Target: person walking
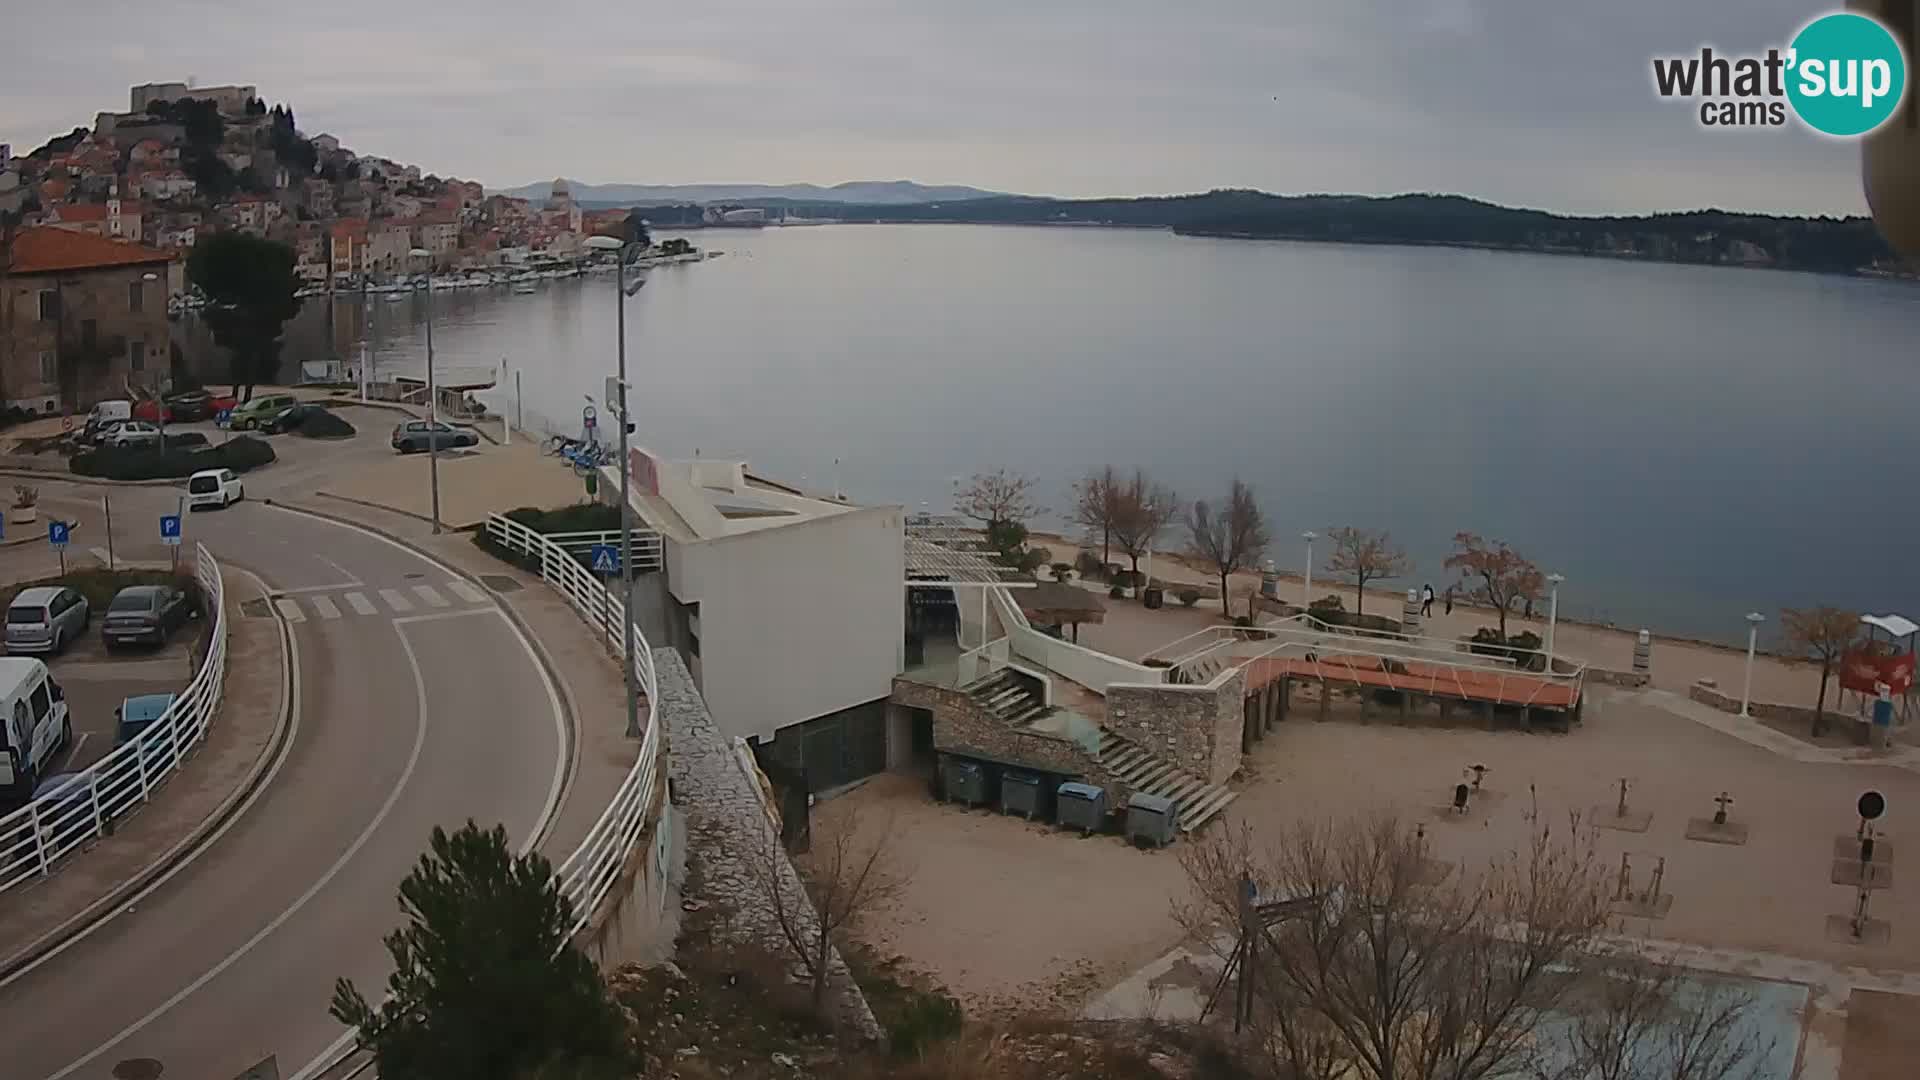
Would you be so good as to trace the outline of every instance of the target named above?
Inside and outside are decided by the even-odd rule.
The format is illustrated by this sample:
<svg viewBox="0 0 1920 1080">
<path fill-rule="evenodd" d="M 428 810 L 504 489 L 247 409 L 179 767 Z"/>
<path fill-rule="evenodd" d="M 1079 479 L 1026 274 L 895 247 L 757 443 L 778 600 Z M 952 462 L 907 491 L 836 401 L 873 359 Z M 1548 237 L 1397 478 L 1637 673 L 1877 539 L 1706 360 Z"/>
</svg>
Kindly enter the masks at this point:
<svg viewBox="0 0 1920 1080">
<path fill-rule="evenodd" d="M 1421 609 L 1421 618 L 1431 618 L 1431 610 L 1435 597 L 1435 593 L 1430 583 L 1423 586 L 1423 601 Z"/>
</svg>

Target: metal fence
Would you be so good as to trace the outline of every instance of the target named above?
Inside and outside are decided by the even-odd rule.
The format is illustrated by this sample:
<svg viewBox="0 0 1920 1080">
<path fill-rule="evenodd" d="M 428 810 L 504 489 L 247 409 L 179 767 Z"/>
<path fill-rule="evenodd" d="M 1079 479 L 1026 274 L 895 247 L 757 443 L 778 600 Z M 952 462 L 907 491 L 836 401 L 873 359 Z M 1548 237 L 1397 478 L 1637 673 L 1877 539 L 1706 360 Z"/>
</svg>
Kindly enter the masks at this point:
<svg viewBox="0 0 1920 1080">
<path fill-rule="evenodd" d="M 189 683 L 168 708 L 135 739 L 119 747 L 63 785 L 0 819 L 0 892 L 51 874 L 57 862 L 97 837 L 111 833 L 116 820 L 140 807 L 201 741 L 220 702 L 226 664 L 228 632 L 219 567 L 203 545 L 196 545 L 196 574 L 213 622 L 206 654 Z"/>
<path fill-rule="evenodd" d="M 575 920 L 572 932 L 580 932 L 613 887 L 647 823 L 659 772 L 660 724 L 650 720 L 638 758 L 601 815 L 579 845 L 561 864 L 558 871 L 559 888 L 572 904 Z M 579 616 L 597 631 L 615 657 L 622 657 L 624 639 L 621 629 L 622 603 L 560 543 L 499 514 L 490 514 L 485 525 L 490 537 L 507 550 L 537 559 L 543 580 L 567 597 Z M 655 671 L 650 647 L 638 624 L 633 626 L 633 668 L 637 682 L 652 703 L 656 695 Z"/>
<path fill-rule="evenodd" d="M 620 545 L 620 532 L 616 530 L 603 531 L 586 531 L 542 534 L 549 541 L 578 558 L 585 559 L 596 545 L 609 545 L 617 551 Z M 661 569 L 663 562 L 662 538 L 657 532 L 636 530 L 632 536 L 632 549 L 635 572 Z"/>
</svg>

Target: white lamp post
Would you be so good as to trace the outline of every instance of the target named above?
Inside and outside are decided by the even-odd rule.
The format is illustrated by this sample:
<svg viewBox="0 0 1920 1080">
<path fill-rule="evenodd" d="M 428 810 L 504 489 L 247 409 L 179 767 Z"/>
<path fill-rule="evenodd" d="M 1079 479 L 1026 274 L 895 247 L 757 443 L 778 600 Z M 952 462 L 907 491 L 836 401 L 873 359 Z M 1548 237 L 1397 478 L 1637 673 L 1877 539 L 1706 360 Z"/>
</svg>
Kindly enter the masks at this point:
<svg viewBox="0 0 1920 1080">
<path fill-rule="evenodd" d="M 1317 532 L 1307 531 L 1301 534 L 1306 544 L 1306 564 L 1303 582 L 1302 607 L 1303 611 L 1311 604 L 1311 588 L 1313 565 L 1313 543 L 1317 537 Z"/>
<path fill-rule="evenodd" d="M 616 286 L 617 378 L 618 400 L 606 403 L 615 411 L 619 434 L 619 452 L 621 519 L 621 566 L 623 609 L 623 633 L 627 703 L 627 733 L 630 738 L 640 737 L 634 664 L 632 542 L 633 525 L 630 486 L 628 395 L 626 360 L 624 302 L 639 291 L 647 279 L 643 276 L 627 284 L 625 254 L 630 242 L 609 236 L 593 236 L 585 242 L 591 250 L 615 252 L 617 263 L 614 279 Z"/>
<path fill-rule="evenodd" d="M 1559 585 L 1566 580 L 1563 574 L 1555 573 L 1548 575 L 1547 580 L 1550 585 L 1550 602 L 1549 619 L 1545 642 L 1547 665 L 1547 674 L 1551 675 L 1553 671 L 1553 661 L 1555 645 L 1555 633 L 1557 622 L 1557 592 Z"/>
<path fill-rule="evenodd" d="M 1757 628 L 1764 620 L 1764 616 L 1757 612 L 1749 612 L 1745 617 L 1749 624 L 1749 637 L 1747 649 L 1740 714 L 1741 718 L 1750 718 L 1749 710 L 1751 693 L 1751 680 L 1757 640 Z"/>
<path fill-rule="evenodd" d="M 441 533 L 440 496 L 438 485 L 437 450 L 439 438 L 437 412 L 437 391 L 435 379 L 435 363 L 432 334 L 433 306 L 432 253 L 422 248 L 412 248 L 408 254 L 413 258 L 427 260 L 426 365 L 426 385 L 429 407 L 428 445 L 430 478 L 432 531 L 436 534 Z"/>
</svg>

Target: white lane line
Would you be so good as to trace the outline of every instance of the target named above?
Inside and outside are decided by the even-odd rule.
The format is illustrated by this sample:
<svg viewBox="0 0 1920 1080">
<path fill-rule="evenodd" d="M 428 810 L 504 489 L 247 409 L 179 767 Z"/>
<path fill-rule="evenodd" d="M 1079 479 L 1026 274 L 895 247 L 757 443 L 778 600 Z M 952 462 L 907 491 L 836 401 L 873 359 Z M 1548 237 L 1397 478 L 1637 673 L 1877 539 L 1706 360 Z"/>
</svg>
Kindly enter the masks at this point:
<svg viewBox="0 0 1920 1080">
<path fill-rule="evenodd" d="M 408 784 L 421 757 L 427 732 L 427 700 L 423 674 L 414 649 L 403 632 L 399 636 L 416 684 L 416 737 L 402 774 L 377 813 L 348 849 L 331 865 L 325 873 L 284 911 L 220 962 L 153 1010 L 83 1057 L 50 1076 L 47 1080 L 61 1080 L 86 1066 L 139 1032 L 243 958 L 248 952 L 295 915 L 337 875 L 368 841 L 390 813 Z"/>
<path fill-rule="evenodd" d="M 431 608 L 445 608 L 450 606 L 450 602 L 430 585 L 415 585 L 412 590 Z"/>
<path fill-rule="evenodd" d="M 314 595 L 309 601 L 322 619 L 338 619 L 341 614 L 338 608 L 330 597 L 323 595 Z"/>
<path fill-rule="evenodd" d="M 344 593 L 344 599 L 356 614 L 364 616 L 377 614 L 377 608 L 369 601 L 365 595 L 359 592 Z"/>
<path fill-rule="evenodd" d="M 455 579 L 446 583 L 446 587 L 459 598 L 470 603 L 483 603 L 488 602 L 488 597 L 480 590 L 464 580 Z"/>
<path fill-rule="evenodd" d="M 293 588 L 280 588 L 273 591 L 278 593 L 290 595 L 303 594 L 330 593 L 362 584 L 356 580 L 348 580 L 348 581 L 325 585 Z"/>
<path fill-rule="evenodd" d="M 322 555 L 314 555 L 316 559 L 339 571 L 346 580 L 348 584 L 357 586 L 364 584 L 349 571 L 338 563 Z"/>
<path fill-rule="evenodd" d="M 470 608 L 468 609 L 451 610 L 410 616 L 397 617 L 392 620 L 396 625 L 433 622 L 476 616 L 483 616 L 499 613 L 497 608 Z"/>
<path fill-rule="evenodd" d="M 92 732 L 83 732 L 74 740 L 66 758 L 66 762 L 69 767 L 78 759 L 82 749 L 91 736 Z"/>
<path fill-rule="evenodd" d="M 380 597 L 396 612 L 403 612 L 412 611 L 413 605 L 398 589 L 384 588 L 379 590 Z"/>
<path fill-rule="evenodd" d="M 287 621 L 295 623 L 304 622 L 306 617 L 303 611 L 294 599 L 283 597 L 274 600 L 275 606 Z"/>
<path fill-rule="evenodd" d="M 91 555 L 103 565 L 109 565 L 111 561 L 110 553 L 105 547 L 95 546 L 88 549 Z"/>
</svg>

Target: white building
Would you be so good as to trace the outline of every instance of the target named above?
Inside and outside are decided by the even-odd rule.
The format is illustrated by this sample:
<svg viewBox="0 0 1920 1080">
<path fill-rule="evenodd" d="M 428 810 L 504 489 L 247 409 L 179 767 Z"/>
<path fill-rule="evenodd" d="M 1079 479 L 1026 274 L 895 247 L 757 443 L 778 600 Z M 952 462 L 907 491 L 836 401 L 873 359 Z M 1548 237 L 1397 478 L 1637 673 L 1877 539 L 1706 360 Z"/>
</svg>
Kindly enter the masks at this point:
<svg viewBox="0 0 1920 1080">
<path fill-rule="evenodd" d="M 887 700 L 905 659 L 905 511 L 899 506 L 861 507 L 839 498 L 814 495 L 759 477 L 738 460 L 666 460 L 642 449 L 631 454 L 635 511 L 648 527 L 660 533 L 665 575 L 648 575 L 647 594 L 635 597 L 643 627 L 683 653 L 722 733 L 757 741 L 775 760 L 808 770 L 809 786 L 816 791 L 883 769 L 886 763 Z M 618 466 L 603 470 L 610 502 L 618 499 Z"/>
</svg>

